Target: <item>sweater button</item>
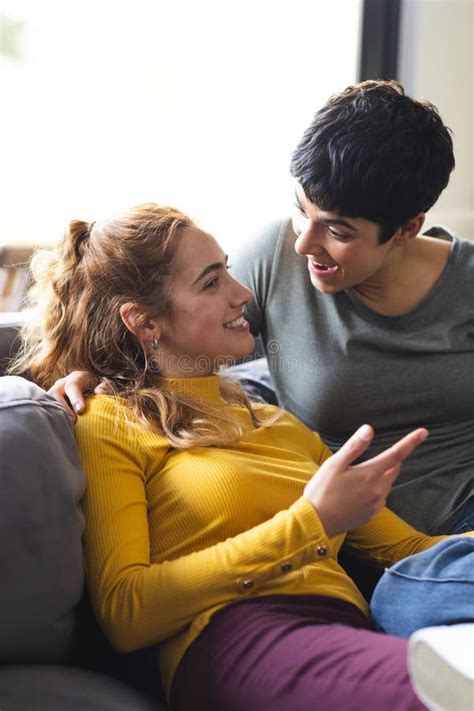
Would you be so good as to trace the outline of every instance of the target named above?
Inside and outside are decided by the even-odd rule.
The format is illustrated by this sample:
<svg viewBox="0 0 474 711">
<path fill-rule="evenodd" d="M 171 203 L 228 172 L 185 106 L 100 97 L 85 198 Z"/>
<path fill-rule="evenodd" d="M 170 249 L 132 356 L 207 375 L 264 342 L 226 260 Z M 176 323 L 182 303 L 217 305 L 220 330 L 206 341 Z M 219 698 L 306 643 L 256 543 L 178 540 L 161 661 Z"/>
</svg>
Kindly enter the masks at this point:
<svg viewBox="0 0 474 711">
<path fill-rule="evenodd" d="M 288 561 L 289 562 L 286 562 L 281 565 L 281 570 L 283 573 L 287 573 L 291 571 L 293 566 L 292 567 L 292 563 Z"/>
<path fill-rule="evenodd" d="M 252 589 L 254 584 L 252 579 L 247 579 L 243 581 L 242 586 L 244 590 L 248 590 Z"/>
<path fill-rule="evenodd" d="M 322 545 L 318 545 L 316 549 L 316 552 L 319 557 L 323 557 L 326 556 L 327 552 L 327 548 L 326 547 Z"/>
</svg>

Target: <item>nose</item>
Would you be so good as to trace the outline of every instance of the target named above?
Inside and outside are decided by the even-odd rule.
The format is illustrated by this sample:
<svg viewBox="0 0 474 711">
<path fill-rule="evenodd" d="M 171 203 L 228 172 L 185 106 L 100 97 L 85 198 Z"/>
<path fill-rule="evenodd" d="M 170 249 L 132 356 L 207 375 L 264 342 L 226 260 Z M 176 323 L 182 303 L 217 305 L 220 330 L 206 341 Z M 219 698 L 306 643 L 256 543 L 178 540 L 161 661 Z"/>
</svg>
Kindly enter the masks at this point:
<svg viewBox="0 0 474 711">
<path fill-rule="evenodd" d="M 253 298 L 253 294 L 251 290 L 243 284 L 233 277 L 233 287 L 231 296 L 233 305 L 242 306 L 250 302 Z"/>
<path fill-rule="evenodd" d="M 302 256 L 313 253 L 317 253 L 323 249 L 317 224 L 309 220 L 305 220 L 304 223 L 295 230 L 297 237 L 294 246 L 296 253 Z"/>
</svg>

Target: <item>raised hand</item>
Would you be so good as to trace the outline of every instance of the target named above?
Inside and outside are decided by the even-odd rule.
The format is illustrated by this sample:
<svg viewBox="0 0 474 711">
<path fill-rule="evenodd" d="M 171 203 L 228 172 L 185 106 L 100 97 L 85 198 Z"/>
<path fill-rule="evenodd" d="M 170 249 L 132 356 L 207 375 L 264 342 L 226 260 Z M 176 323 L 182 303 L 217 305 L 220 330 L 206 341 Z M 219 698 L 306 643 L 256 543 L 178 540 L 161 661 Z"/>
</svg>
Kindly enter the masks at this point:
<svg viewBox="0 0 474 711">
<path fill-rule="evenodd" d="M 393 483 L 399 473 L 402 462 L 429 434 L 423 427 L 413 431 L 373 458 L 356 465 L 351 465 L 369 446 L 374 436 L 374 430 L 368 425 L 363 425 L 337 452 L 324 462 L 305 487 L 304 496 L 313 506 L 317 512 L 328 536 L 332 537 L 369 522 L 385 504 Z"/>
</svg>

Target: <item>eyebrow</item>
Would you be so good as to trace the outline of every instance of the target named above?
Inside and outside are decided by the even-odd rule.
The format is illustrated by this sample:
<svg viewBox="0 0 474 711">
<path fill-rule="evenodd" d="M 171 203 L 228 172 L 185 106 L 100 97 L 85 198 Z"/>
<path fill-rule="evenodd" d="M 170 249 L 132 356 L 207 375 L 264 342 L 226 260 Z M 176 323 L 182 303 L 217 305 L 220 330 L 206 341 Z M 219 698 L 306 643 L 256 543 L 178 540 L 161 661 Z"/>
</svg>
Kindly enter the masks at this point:
<svg viewBox="0 0 474 711">
<path fill-rule="evenodd" d="M 227 264 L 228 259 L 228 255 L 225 255 L 225 262 L 219 262 L 213 263 L 205 267 L 195 280 L 192 282 L 191 286 L 194 286 L 196 284 L 211 272 L 217 270 L 221 270 L 225 268 Z"/>
<path fill-rule="evenodd" d="M 359 229 L 352 225 L 343 218 L 341 217 L 336 218 L 332 218 L 326 217 L 328 218 L 320 218 L 320 222 L 326 225 L 340 225 L 346 227 L 352 231 L 356 233 Z M 298 204 L 301 210 L 305 210 L 300 200 L 298 195 L 295 190 L 295 197 Z"/>
<path fill-rule="evenodd" d="M 320 220 L 323 224 L 330 225 L 340 225 L 344 226 L 353 231 L 356 232 L 358 231 L 356 227 L 347 222 L 344 218 L 321 218 Z"/>
</svg>

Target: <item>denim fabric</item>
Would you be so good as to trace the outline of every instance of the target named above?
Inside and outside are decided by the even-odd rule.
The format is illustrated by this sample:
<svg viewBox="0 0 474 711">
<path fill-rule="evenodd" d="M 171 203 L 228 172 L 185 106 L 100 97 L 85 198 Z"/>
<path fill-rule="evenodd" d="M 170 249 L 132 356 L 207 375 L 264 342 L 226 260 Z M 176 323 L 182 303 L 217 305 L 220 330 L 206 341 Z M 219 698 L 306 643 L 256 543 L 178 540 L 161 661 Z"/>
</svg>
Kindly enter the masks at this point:
<svg viewBox="0 0 474 711">
<path fill-rule="evenodd" d="M 474 530 L 474 496 L 468 500 L 468 502 L 464 508 L 460 517 L 453 526 L 453 528 L 447 533 L 452 534 L 458 534 Z"/>
<path fill-rule="evenodd" d="M 387 633 L 408 637 L 416 630 L 424 627 L 474 621 L 474 538 L 449 538 L 428 550 L 406 558 L 386 570 L 375 589 L 371 601 L 371 611 L 375 624 Z"/>
</svg>

